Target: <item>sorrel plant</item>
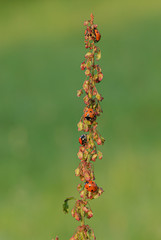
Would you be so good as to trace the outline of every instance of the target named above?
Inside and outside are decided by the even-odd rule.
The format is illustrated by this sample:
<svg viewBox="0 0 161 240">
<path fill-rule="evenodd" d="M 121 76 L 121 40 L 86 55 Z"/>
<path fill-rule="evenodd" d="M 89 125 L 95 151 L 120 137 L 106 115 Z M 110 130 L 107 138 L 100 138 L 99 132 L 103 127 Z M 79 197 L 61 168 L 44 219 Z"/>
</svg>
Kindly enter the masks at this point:
<svg viewBox="0 0 161 240">
<path fill-rule="evenodd" d="M 80 224 L 73 235 L 69 240 L 92 240 L 96 239 L 94 232 L 85 222 L 86 218 L 90 219 L 93 215 L 89 202 L 94 199 L 98 198 L 103 192 L 102 188 L 96 185 L 95 181 L 94 168 L 94 163 L 97 158 L 102 159 L 102 152 L 97 149 L 97 145 L 101 145 L 104 144 L 105 139 L 101 136 L 97 129 L 98 124 L 96 120 L 102 114 L 102 109 L 99 102 L 104 99 L 98 92 L 96 85 L 102 81 L 103 76 L 102 71 L 100 67 L 97 63 L 101 57 L 101 51 L 97 45 L 101 37 L 96 24 L 94 24 L 94 17 L 91 13 L 91 19 L 84 22 L 85 30 L 85 48 L 89 50 L 85 55 L 85 59 L 81 65 L 81 70 L 85 70 L 85 80 L 83 84 L 83 88 L 77 91 L 77 96 L 79 97 L 85 92 L 83 100 L 86 106 L 84 108 L 84 112 L 78 124 L 78 131 L 82 131 L 85 133 L 79 137 L 79 141 L 81 145 L 77 154 L 80 161 L 79 165 L 75 171 L 75 175 L 80 178 L 81 183 L 77 185 L 77 189 L 80 195 L 80 200 L 73 197 L 66 198 L 63 205 L 63 211 L 68 214 L 69 208 L 68 204 L 69 200 L 76 200 L 73 208 L 71 211 L 72 215 Z M 57 236 L 55 240 L 59 240 Z"/>
</svg>

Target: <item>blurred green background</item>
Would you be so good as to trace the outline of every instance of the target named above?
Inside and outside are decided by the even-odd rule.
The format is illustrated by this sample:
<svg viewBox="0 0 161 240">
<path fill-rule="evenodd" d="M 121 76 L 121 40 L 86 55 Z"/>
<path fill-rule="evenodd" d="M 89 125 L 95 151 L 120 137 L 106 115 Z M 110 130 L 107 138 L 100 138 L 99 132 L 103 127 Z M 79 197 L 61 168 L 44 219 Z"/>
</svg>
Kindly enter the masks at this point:
<svg viewBox="0 0 161 240">
<path fill-rule="evenodd" d="M 161 240 L 161 234 L 161 0 L 149 1 L 145 0 L 135 1 L 124 0 L 90 1 L 65 1 L 33 0 L 31 1 L 0 1 L 0 8 L 0 174 L 0 240 L 51 240 L 54 236 L 59 235 L 61 240 L 70 238 L 79 223 L 74 220 L 71 215 L 64 215 L 62 211 L 62 204 L 65 197 L 74 196 L 79 197 L 76 187 L 80 180 L 73 173 L 79 162 L 76 154 L 79 146 L 78 139 L 77 124 L 83 112 L 83 100 L 76 97 L 76 90 L 81 88 L 84 78 L 84 73 L 79 69 L 86 51 L 84 47 L 84 31 L 83 22 L 89 18 L 92 11 L 102 37 L 98 44 L 102 51 L 102 58 L 100 62 L 105 79 L 97 86 L 104 99 L 102 105 L 104 112 L 99 119 L 99 128 L 106 141 L 102 149 L 105 158 L 95 163 L 96 183 L 106 191 L 100 198 L 92 202 L 91 206 L 94 212 L 94 217 L 86 222 L 94 229 L 97 239 L 105 240 Z"/>
</svg>

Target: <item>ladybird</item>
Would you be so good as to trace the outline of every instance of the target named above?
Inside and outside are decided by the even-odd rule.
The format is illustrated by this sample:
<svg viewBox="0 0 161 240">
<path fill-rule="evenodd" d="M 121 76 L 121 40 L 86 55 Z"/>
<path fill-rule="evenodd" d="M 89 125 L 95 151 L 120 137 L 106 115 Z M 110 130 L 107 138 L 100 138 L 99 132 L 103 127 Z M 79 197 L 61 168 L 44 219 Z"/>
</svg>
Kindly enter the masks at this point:
<svg viewBox="0 0 161 240">
<path fill-rule="evenodd" d="M 101 35 L 97 29 L 94 30 L 95 36 L 95 42 L 97 42 L 101 39 Z"/>
<path fill-rule="evenodd" d="M 86 181 L 85 184 L 85 188 L 88 190 L 86 191 L 92 192 L 96 192 L 98 187 L 97 186 L 95 182 L 90 180 L 91 181 Z"/>
<path fill-rule="evenodd" d="M 95 113 L 93 109 L 91 108 L 89 108 L 85 111 L 84 116 L 86 119 L 91 121 L 95 119 Z"/>
<path fill-rule="evenodd" d="M 81 145 L 85 145 L 87 142 L 87 135 L 85 134 L 81 135 L 79 138 L 79 142 Z"/>
</svg>

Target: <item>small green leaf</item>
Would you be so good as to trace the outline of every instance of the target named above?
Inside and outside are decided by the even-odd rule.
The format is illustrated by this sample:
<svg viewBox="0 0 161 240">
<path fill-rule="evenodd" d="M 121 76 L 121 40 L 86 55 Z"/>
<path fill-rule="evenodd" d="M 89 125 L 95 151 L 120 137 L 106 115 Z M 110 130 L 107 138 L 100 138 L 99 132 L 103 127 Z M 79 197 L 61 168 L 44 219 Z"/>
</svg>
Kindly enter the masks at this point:
<svg viewBox="0 0 161 240">
<path fill-rule="evenodd" d="M 73 197 L 68 197 L 70 198 L 66 198 L 64 201 L 63 206 L 63 211 L 66 215 L 69 211 L 69 207 L 68 202 L 69 200 L 73 200 L 75 198 Z"/>
</svg>

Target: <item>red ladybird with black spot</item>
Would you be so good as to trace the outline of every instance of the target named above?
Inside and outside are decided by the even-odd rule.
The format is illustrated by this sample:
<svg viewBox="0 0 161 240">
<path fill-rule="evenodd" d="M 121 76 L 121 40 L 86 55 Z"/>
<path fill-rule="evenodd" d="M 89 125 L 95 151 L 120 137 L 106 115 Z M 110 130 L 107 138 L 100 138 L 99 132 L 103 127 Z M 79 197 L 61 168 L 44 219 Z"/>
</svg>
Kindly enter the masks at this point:
<svg viewBox="0 0 161 240">
<path fill-rule="evenodd" d="M 87 142 L 87 135 L 85 134 L 81 135 L 79 138 L 79 142 L 81 145 L 85 145 Z"/>
<path fill-rule="evenodd" d="M 101 37 L 101 35 L 97 29 L 94 29 L 95 37 L 95 42 L 96 42 L 100 41 Z"/>
<path fill-rule="evenodd" d="M 91 108 L 89 108 L 85 111 L 84 116 L 87 120 L 91 121 L 95 120 L 95 113 L 93 109 Z"/>
<path fill-rule="evenodd" d="M 92 192 L 96 192 L 98 188 L 96 183 L 95 182 L 90 180 L 91 181 L 86 181 L 85 184 L 85 188 L 88 190 L 86 191 Z"/>
</svg>

